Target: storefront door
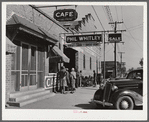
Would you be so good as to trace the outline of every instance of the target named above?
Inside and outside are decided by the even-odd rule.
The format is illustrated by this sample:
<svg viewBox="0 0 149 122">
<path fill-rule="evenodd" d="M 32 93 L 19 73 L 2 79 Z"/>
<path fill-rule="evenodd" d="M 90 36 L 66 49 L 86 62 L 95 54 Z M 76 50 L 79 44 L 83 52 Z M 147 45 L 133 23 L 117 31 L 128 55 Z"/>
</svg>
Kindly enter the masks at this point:
<svg viewBox="0 0 149 122">
<path fill-rule="evenodd" d="M 22 58 L 21 65 L 22 69 L 21 72 L 21 81 L 20 90 L 23 91 L 34 89 L 38 88 L 37 87 L 37 82 L 36 84 L 37 78 L 37 47 L 35 46 L 30 45 L 23 43 L 22 44 Z"/>
</svg>

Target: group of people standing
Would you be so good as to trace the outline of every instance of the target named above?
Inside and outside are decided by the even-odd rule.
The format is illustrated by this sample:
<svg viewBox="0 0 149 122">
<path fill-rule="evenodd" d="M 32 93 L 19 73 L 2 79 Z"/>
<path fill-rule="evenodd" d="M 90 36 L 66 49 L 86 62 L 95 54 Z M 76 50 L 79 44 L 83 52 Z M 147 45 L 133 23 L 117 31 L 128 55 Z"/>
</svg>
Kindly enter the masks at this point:
<svg viewBox="0 0 149 122">
<path fill-rule="evenodd" d="M 58 75 L 58 80 L 60 83 L 60 91 L 62 94 L 66 94 L 66 87 L 68 92 L 69 90 L 71 93 L 75 93 L 74 92 L 79 85 L 81 86 L 82 75 L 82 71 L 78 72 L 77 71 L 76 73 L 74 68 L 72 68 L 70 74 L 67 67 L 66 69 L 64 66 L 62 66 L 60 71 L 59 71 L 57 75 Z"/>
</svg>

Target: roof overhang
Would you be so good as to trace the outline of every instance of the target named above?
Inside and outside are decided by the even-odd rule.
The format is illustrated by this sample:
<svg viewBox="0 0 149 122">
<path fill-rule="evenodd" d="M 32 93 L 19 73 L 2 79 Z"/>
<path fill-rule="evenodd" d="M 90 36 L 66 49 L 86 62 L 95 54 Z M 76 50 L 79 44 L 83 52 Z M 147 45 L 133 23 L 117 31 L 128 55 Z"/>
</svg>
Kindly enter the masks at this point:
<svg viewBox="0 0 149 122">
<path fill-rule="evenodd" d="M 7 22 L 6 29 L 8 33 L 9 31 L 13 30 L 17 31 L 18 34 L 21 30 L 22 31 L 26 33 L 28 33 L 39 38 L 54 44 L 56 44 L 58 41 L 54 36 L 50 34 L 46 31 L 40 27 L 36 25 L 33 23 L 32 23 L 24 18 L 21 17 L 15 14 L 13 14 L 9 20 Z"/>
<path fill-rule="evenodd" d="M 50 57 L 51 62 L 55 62 L 54 61 L 58 62 L 62 62 L 69 63 L 70 59 L 56 46 L 55 45 L 52 49 L 53 53 L 54 51 L 55 56 Z"/>
</svg>

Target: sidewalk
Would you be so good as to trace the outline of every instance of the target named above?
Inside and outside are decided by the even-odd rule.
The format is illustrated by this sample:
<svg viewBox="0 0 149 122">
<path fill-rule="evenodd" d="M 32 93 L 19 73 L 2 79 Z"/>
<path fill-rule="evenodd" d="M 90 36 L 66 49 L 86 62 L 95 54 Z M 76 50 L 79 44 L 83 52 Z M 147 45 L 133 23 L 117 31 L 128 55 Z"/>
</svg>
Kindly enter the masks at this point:
<svg viewBox="0 0 149 122">
<path fill-rule="evenodd" d="M 91 87 L 81 87 L 77 88 L 75 93 L 71 94 L 69 90 L 67 93 L 68 94 L 55 93 L 57 94 L 53 93 L 50 94 L 53 94 L 50 98 L 46 99 L 36 102 L 32 103 L 22 107 L 13 107 L 11 106 L 6 109 L 93 109 L 91 108 L 95 109 L 95 106 L 90 104 L 91 100 L 92 99 L 95 92 L 99 87 L 99 85 L 95 86 L 97 87 L 89 86 Z"/>
</svg>

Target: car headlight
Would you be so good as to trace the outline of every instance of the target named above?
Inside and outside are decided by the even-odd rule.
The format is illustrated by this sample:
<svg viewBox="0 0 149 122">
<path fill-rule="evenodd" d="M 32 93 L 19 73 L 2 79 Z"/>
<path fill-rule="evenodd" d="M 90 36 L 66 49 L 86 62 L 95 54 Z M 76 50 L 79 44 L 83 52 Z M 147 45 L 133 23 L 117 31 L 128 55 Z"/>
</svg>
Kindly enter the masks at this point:
<svg viewBox="0 0 149 122">
<path fill-rule="evenodd" d="M 104 89 L 104 84 L 102 82 L 99 87 L 100 89 Z"/>
<path fill-rule="evenodd" d="M 117 86 L 113 85 L 112 87 L 112 91 L 117 90 L 119 88 Z"/>
<path fill-rule="evenodd" d="M 107 80 L 105 80 L 103 79 L 100 84 L 99 88 L 101 89 L 105 89 L 104 88 L 106 84 Z"/>
</svg>

